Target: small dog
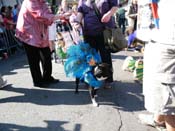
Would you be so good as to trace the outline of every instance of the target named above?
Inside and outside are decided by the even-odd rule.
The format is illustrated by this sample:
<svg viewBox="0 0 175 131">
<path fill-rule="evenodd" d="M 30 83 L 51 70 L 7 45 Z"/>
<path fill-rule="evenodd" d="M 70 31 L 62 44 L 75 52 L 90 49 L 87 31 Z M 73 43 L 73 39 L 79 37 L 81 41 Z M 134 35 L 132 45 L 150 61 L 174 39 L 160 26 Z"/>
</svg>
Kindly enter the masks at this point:
<svg viewBox="0 0 175 131">
<path fill-rule="evenodd" d="M 92 102 L 94 106 L 98 106 L 98 105 L 95 99 L 96 93 L 99 88 L 103 86 L 103 80 L 107 79 L 111 74 L 112 72 L 112 70 L 108 64 L 104 63 L 101 62 L 101 58 L 98 52 L 87 43 L 83 42 L 78 43 L 80 44 L 70 46 L 67 51 L 67 59 L 64 64 L 64 68 L 66 76 L 76 78 L 76 82 L 75 93 L 78 93 L 79 83 L 80 81 L 86 83 L 89 89 L 90 94 Z"/>
<path fill-rule="evenodd" d="M 109 66 L 109 64 L 105 63 L 101 63 L 95 66 L 94 67 L 92 72 L 93 72 L 92 74 L 94 75 L 96 80 L 102 81 L 105 80 L 111 75 L 112 71 Z M 98 88 L 90 86 L 89 84 L 85 82 L 87 84 L 89 91 L 91 99 L 93 106 L 97 106 L 96 107 L 100 104 L 97 103 L 95 98 L 97 97 L 97 92 Z M 76 78 L 76 83 L 75 92 L 77 95 L 79 87 L 80 79 Z"/>
</svg>

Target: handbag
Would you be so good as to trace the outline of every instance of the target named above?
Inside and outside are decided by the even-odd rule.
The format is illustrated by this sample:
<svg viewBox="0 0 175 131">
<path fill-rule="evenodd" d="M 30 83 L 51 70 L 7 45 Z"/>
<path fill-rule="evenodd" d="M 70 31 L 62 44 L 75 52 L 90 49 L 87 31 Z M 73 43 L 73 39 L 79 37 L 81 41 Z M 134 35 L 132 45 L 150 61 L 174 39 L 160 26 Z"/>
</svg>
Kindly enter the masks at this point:
<svg viewBox="0 0 175 131">
<path fill-rule="evenodd" d="M 123 34 L 121 29 L 119 28 L 105 28 L 105 30 L 103 32 L 104 38 L 105 48 L 112 53 L 115 53 L 121 51 L 125 48 L 127 47 L 127 41 L 124 35 Z"/>
<path fill-rule="evenodd" d="M 104 32 L 103 30 L 104 41 L 105 47 L 109 52 L 114 53 L 121 51 L 125 48 L 127 47 L 127 41 L 123 33 L 122 34 L 122 30 L 119 28 L 111 28 L 105 27 Z M 92 4 L 94 11 L 95 9 L 95 14 L 96 14 L 100 22 L 101 22 L 101 18 L 100 13 L 96 5 L 94 0 L 91 0 L 91 4 Z"/>
</svg>

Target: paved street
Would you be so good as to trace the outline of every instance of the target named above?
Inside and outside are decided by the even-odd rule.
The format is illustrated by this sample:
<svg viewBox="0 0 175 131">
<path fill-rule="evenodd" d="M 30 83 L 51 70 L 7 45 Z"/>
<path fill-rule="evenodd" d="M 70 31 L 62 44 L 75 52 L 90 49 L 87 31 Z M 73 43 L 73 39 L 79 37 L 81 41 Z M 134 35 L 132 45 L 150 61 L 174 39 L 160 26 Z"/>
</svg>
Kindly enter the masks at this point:
<svg viewBox="0 0 175 131">
<path fill-rule="evenodd" d="M 146 113 L 144 107 L 142 92 L 142 86 L 138 83 L 134 82 L 133 76 L 131 72 L 122 71 L 121 66 L 122 68 L 123 60 L 129 55 L 134 56 L 138 58 L 141 54 L 133 52 L 123 51 L 119 53 L 113 54 L 113 60 L 115 84 L 113 89 L 102 89 L 98 91 L 98 101 L 100 105 L 99 107 L 93 107 L 90 100 L 89 94 L 83 84 L 81 84 L 80 90 L 79 94 L 74 94 L 74 90 L 75 84 L 74 79 L 65 77 L 63 65 L 53 62 L 53 77 L 58 78 L 62 81 L 54 85 L 50 85 L 49 88 L 41 88 L 33 87 L 30 73 L 25 54 L 24 52 L 19 52 L 5 60 L 0 60 L 0 71 L 8 81 L 8 86 L 1 90 L 0 91 L 0 131 L 154 131 L 157 129 L 140 124 L 138 118 L 138 113 Z"/>
</svg>

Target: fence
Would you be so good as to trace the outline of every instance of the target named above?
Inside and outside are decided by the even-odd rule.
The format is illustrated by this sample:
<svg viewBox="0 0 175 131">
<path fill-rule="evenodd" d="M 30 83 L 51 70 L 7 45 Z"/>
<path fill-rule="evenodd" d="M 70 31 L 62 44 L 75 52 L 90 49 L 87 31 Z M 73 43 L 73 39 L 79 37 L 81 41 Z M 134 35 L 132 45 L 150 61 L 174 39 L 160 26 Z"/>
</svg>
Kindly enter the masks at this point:
<svg viewBox="0 0 175 131">
<path fill-rule="evenodd" d="M 22 47 L 22 45 L 19 40 L 15 37 L 15 34 L 14 30 L 7 30 L 5 29 L 1 31 L 0 34 L 0 57 L 3 56 L 3 53 L 7 53 L 8 55 L 12 55 L 18 48 Z"/>
</svg>

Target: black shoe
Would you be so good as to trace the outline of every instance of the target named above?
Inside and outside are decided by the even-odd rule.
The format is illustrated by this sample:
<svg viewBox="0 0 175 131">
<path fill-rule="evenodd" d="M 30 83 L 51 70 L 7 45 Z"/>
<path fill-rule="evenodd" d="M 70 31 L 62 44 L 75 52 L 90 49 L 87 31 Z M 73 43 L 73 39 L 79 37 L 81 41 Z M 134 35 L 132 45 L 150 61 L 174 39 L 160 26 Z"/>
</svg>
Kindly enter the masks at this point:
<svg viewBox="0 0 175 131">
<path fill-rule="evenodd" d="M 52 77 L 49 77 L 51 78 L 45 80 L 43 81 L 50 84 L 51 83 L 57 83 L 61 80 L 57 79 L 56 79 Z"/>
<path fill-rule="evenodd" d="M 35 88 L 36 87 L 45 88 L 49 87 L 49 84 L 47 83 L 40 82 L 38 83 L 34 83 Z"/>
</svg>

